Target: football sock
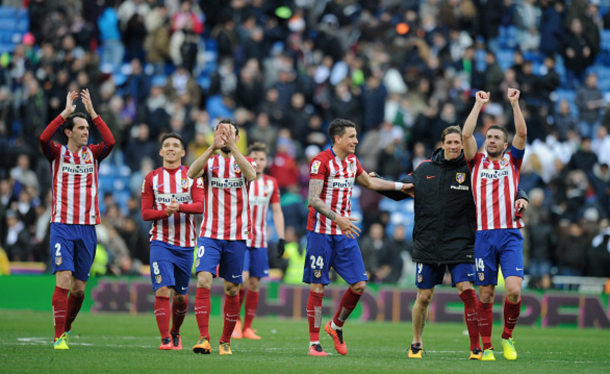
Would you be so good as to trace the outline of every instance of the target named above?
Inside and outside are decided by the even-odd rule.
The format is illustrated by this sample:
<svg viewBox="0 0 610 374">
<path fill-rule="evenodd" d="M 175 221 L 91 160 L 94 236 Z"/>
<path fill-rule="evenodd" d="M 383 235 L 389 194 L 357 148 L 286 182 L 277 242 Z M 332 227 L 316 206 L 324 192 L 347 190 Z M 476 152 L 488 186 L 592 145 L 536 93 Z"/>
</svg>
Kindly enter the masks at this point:
<svg viewBox="0 0 610 374">
<path fill-rule="evenodd" d="M 247 294 L 245 317 L 243 329 L 251 328 L 252 322 L 255 316 L 258 305 L 259 299 L 259 292 L 249 291 Z"/>
<path fill-rule="evenodd" d="M 56 286 L 52 298 L 52 303 L 54 323 L 54 329 L 55 339 L 58 339 L 65 331 L 66 319 L 67 315 L 68 297 L 69 290 L 62 288 Z"/>
<path fill-rule="evenodd" d="M 170 306 L 169 297 L 163 296 L 155 296 L 154 311 L 159 331 L 162 339 L 169 338 L 170 316 Z"/>
<path fill-rule="evenodd" d="M 244 288 L 240 288 L 239 293 L 239 309 L 240 313 L 238 314 L 241 314 L 242 309 L 246 295 L 246 289 Z M 238 319 L 240 318 L 238 315 Z"/>
<path fill-rule="evenodd" d="M 483 350 L 489 349 L 493 347 L 491 341 L 492 330 L 493 320 L 493 303 L 487 303 L 479 302 L 478 317 L 478 321 L 479 329 L 483 346 Z"/>
<path fill-rule="evenodd" d="M 65 331 L 70 331 L 72 327 L 73 322 L 77 316 L 81 308 L 84 298 L 84 293 L 80 296 L 75 296 L 71 292 L 68 298 L 67 311 L 68 311 L 66 319 L 65 327 Z"/>
<path fill-rule="evenodd" d="M 231 335 L 234 330 L 238 315 L 239 315 L 239 296 L 237 295 L 232 296 L 228 295 L 225 295 L 224 312 L 224 322 L 223 333 L 220 342 L 230 342 Z"/>
<path fill-rule="evenodd" d="M 195 315 L 201 338 L 202 336 L 210 340 L 209 329 L 209 315 L 211 303 L 210 298 L 210 289 L 201 288 L 197 288 L 194 308 L 195 310 Z"/>
<path fill-rule="evenodd" d="M 507 339 L 512 338 L 512 333 L 518 320 L 520 314 L 521 304 L 521 298 L 517 303 L 513 303 L 506 299 L 504 306 L 504 329 L 502 335 L 502 339 Z"/>
<path fill-rule="evenodd" d="M 342 328 L 346 320 L 355 308 L 362 294 L 354 293 L 351 288 L 348 288 L 344 294 L 341 300 L 340 306 L 332 320 L 333 323 L 340 328 Z"/>
<path fill-rule="evenodd" d="M 310 341 L 313 342 L 319 341 L 319 334 L 321 325 L 322 311 L 322 302 L 324 295 L 323 293 L 317 293 L 310 290 L 306 308 L 307 315 L 309 327 Z"/>
<path fill-rule="evenodd" d="M 475 290 L 473 289 L 463 291 L 460 295 L 460 297 L 464 303 L 464 315 L 467 327 L 470 340 L 470 351 L 476 348 L 480 349 L 479 327 L 478 324 L 478 302 Z"/>
<path fill-rule="evenodd" d="M 171 332 L 179 335 L 180 328 L 182 324 L 187 313 L 188 305 L 188 295 L 185 295 L 185 299 L 182 303 L 178 302 L 174 297 L 172 307 L 172 325 Z"/>
<path fill-rule="evenodd" d="M 310 347 L 320 344 L 320 342 L 318 341 L 311 341 L 309 345 L 309 347 Z"/>
</svg>

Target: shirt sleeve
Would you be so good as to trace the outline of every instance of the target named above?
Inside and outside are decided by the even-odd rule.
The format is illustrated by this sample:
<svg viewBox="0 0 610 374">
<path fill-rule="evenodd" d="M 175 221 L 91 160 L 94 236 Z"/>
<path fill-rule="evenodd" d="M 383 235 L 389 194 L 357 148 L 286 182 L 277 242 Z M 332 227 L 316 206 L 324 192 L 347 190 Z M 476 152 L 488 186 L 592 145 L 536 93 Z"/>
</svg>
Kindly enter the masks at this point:
<svg viewBox="0 0 610 374">
<path fill-rule="evenodd" d="M 191 193 L 193 202 L 189 204 L 179 204 L 179 211 L 183 213 L 192 214 L 199 214 L 203 213 L 203 203 L 204 197 L 203 182 L 202 178 L 197 178 L 193 181 L 193 185 L 191 189 Z"/>
<path fill-rule="evenodd" d="M 328 169 L 325 163 L 323 163 L 320 159 L 316 157 L 312 161 L 310 165 L 310 179 L 318 179 L 322 180 L 326 179 L 326 177 L 328 173 Z"/>
<path fill-rule="evenodd" d="M 355 157 L 356 163 L 356 177 L 357 177 L 364 172 L 364 170 L 359 161 L 357 157 Z"/>
<path fill-rule="evenodd" d="M 60 151 L 61 145 L 55 143 L 51 140 L 54 135 L 60 128 L 63 123 L 65 123 L 65 119 L 59 114 L 45 129 L 42 133 L 39 140 L 40 140 L 41 149 L 46 158 L 50 161 L 52 161 Z"/>
<path fill-rule="evenodd" d="M 270 200 L 270 204 L 276 203 L 280 203 L 279 186 L 277 180 L 274 178 L 272 179 L 273 187 L 273 192 Z"/>
<path fill-rule="evenodd" d="M 257 164 L 256 163 L 252 158 L 248 157 L 246 157 L 246 158 L 251 165 L 256 169 Z"/>
<path fill-rule="evenodd" d="M 99 115 L 93 121 L 94 124 L 98 129 L 102 137 L 103 142 L 99 144 L 89 146 L 93 153 L 95 158 L 100 161 L 107 157 L 115 145 L 116 141 L 110 130 L 107 125 Z"/>
<path fill-rule="evenodd" d="M 154 221 L 162 219 L 167 218 L 165 210 L 158 210 L 154 209 L 154 192 L 153 190 L 151 172 L 146 177 L 143 182 L 142 188 L 141 207 L 141 211 L 142 217 L 144 221 Z"/>
<path fill-rule="evenodd" d="M 472 171 L 476 165 L 480 162 L 483 156 L 483 154 L 481 153 L 476 153 L 472 160 L 467 160 L 467 164 L 470 171 L 472 172 Z"/>
</svg>

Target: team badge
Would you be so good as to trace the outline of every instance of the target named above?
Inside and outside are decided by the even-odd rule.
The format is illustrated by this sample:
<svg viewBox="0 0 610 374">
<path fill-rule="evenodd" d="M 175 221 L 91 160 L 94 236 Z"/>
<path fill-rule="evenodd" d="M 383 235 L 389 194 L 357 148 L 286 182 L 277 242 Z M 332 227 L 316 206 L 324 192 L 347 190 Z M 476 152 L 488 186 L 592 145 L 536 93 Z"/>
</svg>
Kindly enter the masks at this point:
<svg viewBox="0 0 610 374">
<path fill-rule="evenodd" d="M 506 158 L 503 158 L 500 162 L 500 166 L 503 168 L 507 166 L 508 166 L 509 162 L 510 161 Z"/>
<path fill-rule="evenodd" d="M 200 259 L 197 259 L 195 265 L 195 267 L 198 267 L 200 263 Z"/>
<path fill-rule="evenodd" d="M 316 160 L 315 162 L 314 160 L 311 166 L 311 174 L 317 174 L 321 163 L 320 161 Z"/>
<path fill-rule="evenodd" d="M 418 274 L 417 277 L 417 282 L 420 283 L 422 282 L 423 278 L 424 277 L 420 274 Z"/>
<path fill-rule="evenodd" d="M 62 264 L 62 257 L 56 257 L 55 259 L 55 263 L 58 267 L 59 266 Z"/>
<path fill-rule="evenodd" d="M 233 166 L 233 170 L 236 174 L 241 172 L 241 171 L 238 164 L 236 163 L 234 163 Z"/>
<path fill-rule="evenodd" d="M 355 162 L 350 162 L 348 165 L 347 169 L 349 173 L 355 174 L 356 172 L 356 166 Z"/>
<path fill-rule="evenodd" d="M 89 152 L 85 152 L 81 154 L 81 157 L 85 163 L 91 163 L 91 156 Z"/>
<path fill-rule="evenodd" d="M 484 273 L 479 273 L 478 276 L 479 276 L 479 280 L 482 281 L 484 280 Z"/>
<path fill-rule="evenodd" d="M 456 173 L 456 178 L 457 182 L 461 184 L 462 183 L 465 181 L 465 173 Z"/>
<path fill-rule="evenodd" d="M 160 275 L 156 275 L 155 278 L 156 283 L 159 284 L 162 282 L 162 276 Z"/>
<path fill-rule="evenodd" d="M 181 185 L 183 189 L 188 189 L 189 184 L 188 179 L 182 179 L 181 181 Z"/>
<path fill-rule="evenodd" d="M 321 270 L 314 270 L 314 275 L 316 278 L 320 278 L 322 275 Z"/>
<path fill-rule="evenodd" d="M 265 184 L 263 187 L 263 193 L 265 197 L 267 197 L 270 191 L 270 190 L 269 186 Z"/>
</svg>

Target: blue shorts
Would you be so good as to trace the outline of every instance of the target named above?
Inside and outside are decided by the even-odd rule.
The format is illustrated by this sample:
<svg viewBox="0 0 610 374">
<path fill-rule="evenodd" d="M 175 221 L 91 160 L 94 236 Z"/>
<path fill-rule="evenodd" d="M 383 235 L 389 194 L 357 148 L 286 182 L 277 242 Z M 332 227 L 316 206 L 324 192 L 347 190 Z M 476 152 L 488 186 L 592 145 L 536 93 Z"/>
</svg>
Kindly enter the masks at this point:
<svg viewBox="0 0 610 374">
<path fill-rule="evenodd" d="M 176 293 L 183 295 L 187 295 L 193 260 L 193 247 L 182 247 L 176 246 L 160 241 L 152 241 L 150 247 L 150 269 L 152 284 L 155 291 L 162 287 L 173 287 Z"/>
<path fill-rule="evenodd" d="M 97 244 L 97 237 L 95 225 L 66 224 L 53 222 L 50 226 L 50 241 L 52 265 L 53 274 L 59 271 L 71 271 L 73 277 L 82 281 L 88 281 L 90 270 L 95 256 Z"/>
<path fill-rule="evenodd" d="M 209 272 L 216 276 L 222 277 L 227 281 L 238 284 L 242 283 L 242 277 L 243 265 L 246 248 L 246 244 L 245 240 L 230 241 L 213 239 L 205 237 L 200 237 L 198 241 L 197 250 L 197 256 L 195 264 L 196 268 L 196 273 L 203 271 Z M 218 274 L 215 273 L 219 264 Z"/>
<path fill-rule="evenodd" d="M 354 284 L 361 281 L 368 281 L 368 279 L 360 250 L 356 239 L 347 238 L 343 235 L 332 235 L 322 234 L 306 231 L 307 239 L 306 258 L 303 276 L 303 282 L 328 285 L 330 283 L 329 272 L 331 267 L 349 284 Z"/>
<path fill-rule="evenodd" d="M 498 265 L 500 265 L 504 278 L 512 276 L 524 277 L 523 254 L 523 238 L 519 229 L 499 229 L 495 230 L 485 230 L 476 232 L 475 246 L 475 266 L 477 274 L 476 281 L 476 285 L 480 286 L 489 285 L 497 285 L 498 271 Z"/>
<path fill-rule="evenodd" d="M 431 289 L 438 285 L 443 283 L 445 268 L 448 267 L 451 274 L 452 283 L 452 287 L 455 287 L 456 283 L 465 282 L 475 282 L 475 269 L 473 264 L 468 263 L 464 263 L 444 265 L 434 265 L 417 263 L 417 268 L 416 287 L 420 289 Z"/>
<path fill-rule="evenodd" d="M 261 278 L 269 276 L 269 266 L 268 253 L 267 248 L 261 248 L 247 247 L 244 258 L 243 270 L 248 271 L 250 277 L 256 277 Z"/>
</svg>

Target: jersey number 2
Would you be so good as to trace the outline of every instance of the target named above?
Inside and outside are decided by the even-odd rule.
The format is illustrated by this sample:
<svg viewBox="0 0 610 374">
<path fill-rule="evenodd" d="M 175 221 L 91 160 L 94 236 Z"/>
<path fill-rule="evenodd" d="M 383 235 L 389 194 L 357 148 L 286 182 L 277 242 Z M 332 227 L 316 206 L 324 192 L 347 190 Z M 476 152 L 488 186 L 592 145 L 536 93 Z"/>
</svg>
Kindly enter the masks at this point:
<svg viewBox="0 0 610 374">
<path fill-rule="evenodd" d="M 55 250 L 55 256 L 57 257 L 61 257 L 61 244 L 57 243 L 55 245 L 56 252 Z"/>
</svg>

